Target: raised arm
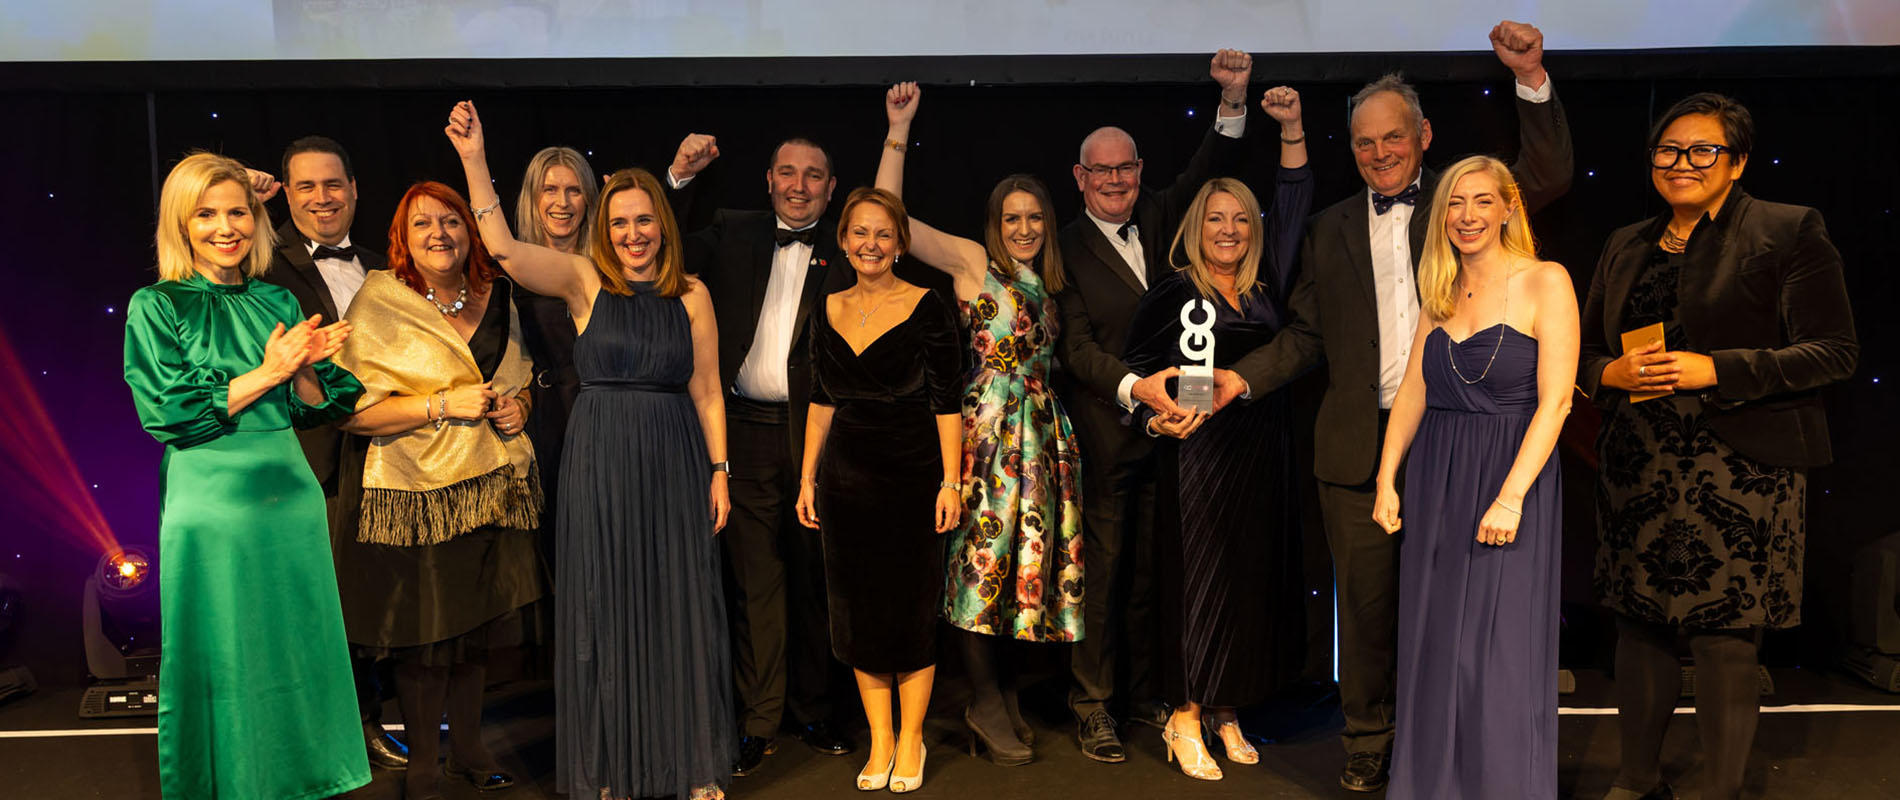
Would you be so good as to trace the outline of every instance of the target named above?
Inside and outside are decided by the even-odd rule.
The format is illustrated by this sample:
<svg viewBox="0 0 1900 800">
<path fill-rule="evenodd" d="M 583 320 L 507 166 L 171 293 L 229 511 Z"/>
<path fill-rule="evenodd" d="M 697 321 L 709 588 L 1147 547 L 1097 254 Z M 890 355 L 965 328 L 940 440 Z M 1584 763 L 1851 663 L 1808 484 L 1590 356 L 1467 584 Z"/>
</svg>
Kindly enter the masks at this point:
<svg viewBox="0 0 1900 800">
<path fill-rule="evenodd" d="M 989 257 L 982 243 L 944 233 L 924 223 L 914 215 L 909 218 L 911 241 L 910 254 L 925 263 L 952 276 L 959 299 L 972 300 L 981 290 Z M 884 105 L 888 126 L 876 178 L 876 187 L 902 197 L 904 166 L 912 121 L 920 104 L 921 90 L 914 82 L 894 84 L 886 93 Z"/>
<path fill-rule="evenodd" d="M 1518 88 L 1516 101 L 1520 127 L 1519 157 L 1510 167 L 1520 186 L 1525 206 L 1534 213 L 1566 193 L 1571 186 L 1574 170 L 1573 144 L 1563 107 L 1548 84 L 1549 77 L 1541 62 L 1543 51 L 1543 34 L 1533 25 L 1506 20 L 1500 22 L 1489 34 L 1490 42 L 1501 63 L 1513 71 Z"/>
<path fill-rule="evenodd" d="M 1251 55 L 1242 51 L 1222 49 L 1210 61 L 1209 75 L 1220 87 L 1219 111 L 1214 122 L 1186 167 L 1157 197 L 1163 204 L 1165 230 L 1172 231 L 1194 196 L 1205 182 L 1213 177 L 1230 176 L 1237 173 L 1245 154 L 1242 142 L 1246 121 L 1245 100 L 1251 76 Z"/>
<path fill-rule="evenodd" d="M 519 241 L 513 235 L 504 216 L 499 212 L 501 199 L 494 186 L 486 159 L 484 128 L 472 102 L 462 101 L 452 109 L 444 131 L 462 161 L 468 185 L 468 199 L 474 211 L 483 244 L 509 276 L 532 292 L 564 298 L 577 319 L 584 319 L 591 310 L 592 299 L 599 286 L 599 279 L 591 262 L 586 258 Z"/>
</svg>

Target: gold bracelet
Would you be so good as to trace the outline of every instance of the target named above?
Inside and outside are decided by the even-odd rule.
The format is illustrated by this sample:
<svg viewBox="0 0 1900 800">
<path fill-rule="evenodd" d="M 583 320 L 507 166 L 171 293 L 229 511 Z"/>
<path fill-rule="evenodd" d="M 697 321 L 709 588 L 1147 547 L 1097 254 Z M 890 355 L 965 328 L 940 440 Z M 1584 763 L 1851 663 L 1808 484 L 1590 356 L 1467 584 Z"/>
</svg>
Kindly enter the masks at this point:
<svg viewBox="0 0 1900 800">
<path fill-rule="evenodd" d="M 901 154 L 907 152 L 907 147 L 905 143 L 886 138 L 884 145 Z"/>
</svg>

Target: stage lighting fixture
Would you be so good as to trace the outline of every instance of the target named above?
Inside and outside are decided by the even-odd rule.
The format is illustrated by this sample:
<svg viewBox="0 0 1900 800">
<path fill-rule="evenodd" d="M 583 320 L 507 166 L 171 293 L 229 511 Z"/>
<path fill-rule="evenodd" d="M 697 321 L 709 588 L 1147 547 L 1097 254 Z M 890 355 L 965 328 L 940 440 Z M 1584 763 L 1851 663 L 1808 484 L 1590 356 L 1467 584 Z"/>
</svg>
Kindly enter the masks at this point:
<svg viewBox="0 0 1900 800">
<path fill-rule="evenodd" d="M 88 669 L 95 682 L 82 695 L 79 714 L 83 718 L 156 715 L 160 636 L 157 606 L 157 578 L 154 560 L 135 547 L 104 554 L 86 583 L 82 599 L 82 632 Z"/>
<path fill-rule="evenodd" d="M 1856 554 L 1853 560 L 1850 590 L 1850 642 L 1843 660 L 1843 666 L 1884 691 L 1900 693 L 1900 532 L 1875 540 Z"/>
</svg>

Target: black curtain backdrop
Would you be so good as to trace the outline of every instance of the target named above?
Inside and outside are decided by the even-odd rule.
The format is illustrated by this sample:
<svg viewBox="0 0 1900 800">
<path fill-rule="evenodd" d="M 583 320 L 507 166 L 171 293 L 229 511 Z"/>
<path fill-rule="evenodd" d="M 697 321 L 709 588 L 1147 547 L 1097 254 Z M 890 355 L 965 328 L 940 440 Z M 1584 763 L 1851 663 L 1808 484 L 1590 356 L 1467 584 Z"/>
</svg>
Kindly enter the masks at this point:
<svg viewBox="0 0 1900 800">
<path fill-rule="evenodd" d="M 946 230 L 980 239 L 984 197 L 995 180 L 1013 171 L 1039 174 L 1052 188 L 1059 224 L 1074 219 L 1081 206 L 1069 169 L 1081 138 L 1096 125 L 1120 124 L 1137 138 L 1151 184 L 1171 179 L 1211 123 L 1218 90 L 1205 76 L 1206 55 L 1115 58 L 678 62 L 397 62 L 0 65 L 0 119 L 8 131 L 0 159 L 0 217 L 10 221 L 9 247 L 0 252 L 0 476 L 0 570 L 25 586 L 23 610 L 0 664 L 25 663 L 47 685 L 79 684 L 85 676 L 79 641 L 80 588 L 102 549 L 79 531 L 82 505 L 95 502 L 119 542 L 156 550 L 159 447 L 139 429 L 120 373 L 124 301 L 154 279 L 152 231 L 158 185 L 171 165 L 192 149 L 216 150 L 275 174 L 284 144 L 304 134 L 328 134 L 351 150 L 361 194 L 353 241 L 383 249 L 395 202 L 411 182 L 432 178 L 464 189 L 459 163 L 440 130 L 454 101 L 474 99 L 487 126 L 491 167 L 509 212 L 525 161 L 540 147 L 563 143 L 587 153 L 599 174 L 630 165 L 662 170 L 685 133 L 715 134 L 725 155 L 703 177 L 689 230 L 719 207 L 766 208 L 763 175 L 772 144 L 793 134 L 828 145 L 843 193 L 870 182 L 884 132 L 881 83 L 926 78 L 925 104 L 914 127 L 906 196 L 914 215 Z M 1805 627 L 1770 637 L 1763 657 L 1774 665 L 1826 666 L 1838 656 L 1850 617 L 1847 578 L 1855 550 L 1894 529 L 1884 495 L 1895 482 L 1893 393 L 1895 329 L 1886 319 L 1900 292 L 1888 263 L 1894 251 L 1898 48 L 1551 54 L 1546 62 L 1572 123 L 1577 157 L 1574 189 L 1533 221 L 1545 256 L 1568 266 L 1582 296 L 1609 230 L 1661 212 L 1641 149 L 1652 118 L 1676 99 L 1700 89 L 1732 94 L 1754 111 L 1758 143 L 1743 183 L 1758 198 L 1819 207 L 1845 260 L 1863 350 L 1856 377 L 1828 392 L 1837 462 L 1811 473 Z M 1510 76 L 1487 54 L 1260 56 L 1252 95 L 1283 81 L 1301 90 L 1320 208 L 1363 188 L 1345 145 L 1345 98 L 1386 69 L 1404 69 L 1418 84 L 1435 137 L 1427 162 L 1443 166 L 1462 154 L 1514 152 L 1516 135 Z M 1565 664 L 1607 666 L 1612 634 L 1589 586 L 1594 547 L 1592 409 L 1580 401 L 1566 436 Z M 1306 546 L 1312 674 L 1329 672 L 1331 569 L 1315 511 L 1309 507 Z M 1243 178 L 1264 189 L 1278 156 L 1272 121 L 1250 104 L 1251 164 Z M 65 450 L 26 444 L 40 408 Z M 1323 370 L 1299 385 L 1307 441 Z M 273 224 L 286 218 L 282 200 L 271 201 Z"/>
</svg>

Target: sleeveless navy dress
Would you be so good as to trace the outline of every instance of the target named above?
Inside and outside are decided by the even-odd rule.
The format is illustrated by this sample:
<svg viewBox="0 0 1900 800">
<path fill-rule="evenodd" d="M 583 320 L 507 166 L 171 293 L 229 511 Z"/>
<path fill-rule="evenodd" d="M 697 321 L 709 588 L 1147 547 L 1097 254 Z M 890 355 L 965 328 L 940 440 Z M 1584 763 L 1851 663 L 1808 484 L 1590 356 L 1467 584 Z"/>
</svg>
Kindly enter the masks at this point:
<svg viewBox="0 0 1900 800">
<path fill-rule="evenodd" d="M 1537 339 L 1500 323 L 1456 343 L 1442 327 L 1427 334 L 1421 364 L 1428 406 L 1407 457 L 1402 508 L 1396 739 L 1388 798 L 1536 799 L 1557 797 L 1557 663 L 1561 537 L 1561 492 L 1558 460 L 1553 453 L 1525 496 L 1516 540 L 1500 547 L 1476 542 L 1478 524 L 1510 471 L 1537 404 Z"/>
<path fill-rule="evenodd" d="M 631 296 L 599 292 L 588 327 L 575 342 L 574 362 L 581 384 L 566 434 L 558 512 L 556 698 L 557 790 L 577 798 L 613 797 L 688 796 L 693 787 L 729 782 L 736 733 L 719 552 L 709 517 L 710 464 L 700 423 L 686 387 L 694 369 L 690 322 L 681 299 L 659 296 L 650 283 L 634 282 Z"/>
</svg>

